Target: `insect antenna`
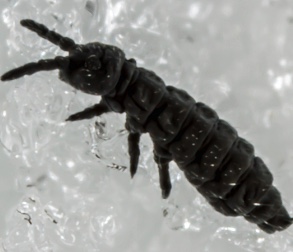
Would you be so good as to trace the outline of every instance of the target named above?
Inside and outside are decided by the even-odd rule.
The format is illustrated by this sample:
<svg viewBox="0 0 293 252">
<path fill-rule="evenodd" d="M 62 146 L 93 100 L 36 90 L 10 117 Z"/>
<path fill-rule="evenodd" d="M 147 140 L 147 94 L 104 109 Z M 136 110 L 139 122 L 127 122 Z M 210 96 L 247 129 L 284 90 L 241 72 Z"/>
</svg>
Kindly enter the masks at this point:
<svg viewBox="0 0 293 252">
<path fill-rule="evenodd" d="M 60 47 L 61 49 L 65 51 L 69 51 L 75 48 L 76 44 L 73 40 L 67 37 L 64 37 L 54 31 L 49 30 L 45 25 L 41 24 L 29 19 L 25 19 L 20 21 L 20 24 L 30 30 L 36 33 L 41 37 Z"/>
<path fill-rule="evenodd" d="M 53 59 L 49 59 L 41 60 L 37 62 L 32 62 L 11 70 L 2 75 L 1 78 L 2 81 L 8 81 L 16 79 L 21 77 L 25 75 L 31 75 L 39 71 L 48 71 L 58 69 L 63 69 L 67 67 L 69 63 L 69 61 L 68 57 L 63 57 L 59 56 Z"/>
</svg>

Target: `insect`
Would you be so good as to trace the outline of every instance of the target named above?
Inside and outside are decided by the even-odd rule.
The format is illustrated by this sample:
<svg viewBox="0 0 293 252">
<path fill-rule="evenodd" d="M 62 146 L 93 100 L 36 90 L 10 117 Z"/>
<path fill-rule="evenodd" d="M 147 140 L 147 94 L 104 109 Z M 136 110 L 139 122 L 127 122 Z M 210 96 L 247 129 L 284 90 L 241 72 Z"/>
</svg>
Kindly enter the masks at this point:
<svg viewBox="0 0 293 252">
<path fill-rule="evenodd" d="M 32 20 L 25 19 L 21 21 L 21 25 L 36 33 L 41 37 L 58 46 L 63 50 L 68 52 L 68 56 L 64 57 L 58 56 L 53 59 L 46 59 L 33 63 L 29 63 L 9 71 L 2 75 L 1 80 L 8 81 L 41 71 L 59 70 L 59 78 L 80 91 L 90 94 L 102 96 L 100 102 L 80 112 L 70 115 L 65 121 L 74 121 L 92 118 L 109 112 L 126 113 L 126 121 L 125 126 L 128 132 L 128 150 L 130 158 L 130 173 L 132 178 L 135 174 L 138 166 L 140 152 L 139 145 L 141 134 L 148 133 L 152 140 L 154 147 L 154 159 L 158 167 L 161 192 L 164 199 L 169 196 L 171 189 L 169 170 L 169 162 L 173 160 L 184 173 L 187 179 L 206 199 L 217 211 L 227 216 L 242 216 L 250 222 L 257 224 L 259 228 L 268 233 L 272 233 L 283 230 L 292 224 L 293 220 L 283 205 L 279 191 L 272 184 L 274 178 L 262 160 L 254 155 L 254 149 L 251 144 L 239 136 L 235 129 L 225 121 L 220 119 L 215 111 L 201 102 L 197 102 L 186 92 L 171 86 L 166 86 L 161 78 L 151 71 L 137 66 L 135 59 L 127 59 L 123 51 L 117 47 L 96 42 L 85 44 L 77 44 L 71 39 L 63 36 Z"/>
</svg>

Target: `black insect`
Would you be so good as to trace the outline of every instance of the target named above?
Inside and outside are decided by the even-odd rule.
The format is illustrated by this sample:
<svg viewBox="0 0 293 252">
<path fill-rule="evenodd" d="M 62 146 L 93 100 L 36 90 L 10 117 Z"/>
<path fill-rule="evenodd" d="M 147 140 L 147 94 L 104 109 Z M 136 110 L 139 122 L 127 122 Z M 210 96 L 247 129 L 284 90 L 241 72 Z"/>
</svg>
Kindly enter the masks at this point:
<svg viewBox="0 0 293 252">
<path fill-rule="evenodd" d="M 131 178 L 136 174 L 140 153 L 139 144 L 141 133 L 149 133 L 154 145 L 154 159 L 158 166 L 162 197 L 167 199 L 171 190 L 171 185 L 169 173 L 169 162 L 174 160 L 185 175 L 187 179 L 207 200 L 216 210 L 227 216 L 243 216 L 247 220 L 256 224 L 267 233 L 283 230 L 292 224 L 293 220 L 289 215 L 282 203 L 279 191 L 272 185 L 273 179 L 272 175 L 262 160 L 254 155 L 254 148 L 250 143 L 239 137 L 235 129 L 226 122 L 218 117 L 215 111 L 203 103 L 197 102 L 186 92 L 171 86 L 165 86 L 164 81 L 153 72 L 136 66 L 136 61 L 132 59 L 126 59 L 124 52 L 117 47 L 96 42 L 83 45 L 76 44 L 72 39 L 63 36 L 32 20 L 22 20 L 21 25 L 35 32 L 40 36 L 50 41 L 69 53 L 68 57 L 58 57 L 27 64 L 7 72 L 1 77 L 2 81 L 12 80 L 41 71 L 45 71 L 58 69 L 60 79 L 77 89 L 89 94 L 101 96 L 101 102 L 69 117 L 66 121 L 73 121 L 92 118 L 110 112 L 126 113 L 126 128 L 129 133 L 128 138 Z"/>
</svg>

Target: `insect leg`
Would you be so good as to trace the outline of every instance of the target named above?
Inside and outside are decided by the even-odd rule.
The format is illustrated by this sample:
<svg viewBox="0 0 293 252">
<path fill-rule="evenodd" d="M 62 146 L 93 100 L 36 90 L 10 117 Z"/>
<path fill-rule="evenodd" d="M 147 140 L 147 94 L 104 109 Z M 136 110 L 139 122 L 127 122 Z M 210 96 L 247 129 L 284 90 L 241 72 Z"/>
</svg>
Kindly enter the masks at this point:
<svg viewBox="0 0 293 252">
<path fill-rule="evenodd" d="M 110 112 L 110 110 L 103 100 L 101 100 L 101 102 L 90 107 L 89 107 L 82 111 L 71 115 L 65 120 L 68 121 L 76 121 L 86 119 L 90 119 L 96 116 L 99 116 L 105 113 Z"/>
<path fill-rule="evenodd" d="M 170 159 L 163 158 L 159 156 L 154 153 L 154 159 L 158 166 L 159 170 L 159 175 L 160 185 L 162 193 L 162 198 L 164 199 L 168 198 L 169 195 L 171 191 L 172 186 L 171 184 L 169 170 L 169 165 Z"/>
<path fill-rule="evenodd" d="M 55 32 L 48 29 L 45 25 L 41 24 L 29 19 L 25 19 L 20 22 L 22 26 L 36 33 L 41 37 L 49 41 L 54 44 L 59 46 L 62 50 L 69 51 L 75 48 L 75 42 L 71 39 L 67 37 L 63 37 L 63 36 Z"/>
<path fill-rule="evenodd" d="M 140 152 L 139 147 L 139 143 L 141 134 L 136 132 L 129 132 L 128 139 L 128 150 L 130 158 L 130 170 L 131 178 L 133 178 L 137 170 L 139 158 Z"/>
</svg>

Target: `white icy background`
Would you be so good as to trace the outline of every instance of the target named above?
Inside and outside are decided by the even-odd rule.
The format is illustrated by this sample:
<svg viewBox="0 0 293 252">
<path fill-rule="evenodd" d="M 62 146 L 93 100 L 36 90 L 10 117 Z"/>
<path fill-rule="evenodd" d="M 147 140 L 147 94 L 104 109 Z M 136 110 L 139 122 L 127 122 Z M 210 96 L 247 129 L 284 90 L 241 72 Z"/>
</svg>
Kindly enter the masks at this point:
<svg viewBox="0 0 293 252">
<path fill-rule="evenodd" d="M 109 114 L 99 119 L 64 124 L 64 120 L 69 115 L 97 102 L 99 98 L 77 92 L 59 80 L 56 72 L 40 73 L 8 83 L 1 83 L 0 137 L 2 146 L 1 157 L 0 206 L 0 251 L 142 251 L 213 251 L 280 251 L 293 252 L 292 228 L 273 235 L 267 235 L 242 218 L 227 218 L 214 211 L 188 183 L 173 163 L 171 170 L 173 187 L 170 199 L 166 201 L 161 200 L 156 166 L 152 159 L 152 144 L 146 135 L 141 142 L 141 159 L 137 175 L 131 180 L 128 170 L 122 172 L 106 166 L 113 163 L 128 166 L 128 158 L 123 115 Z M 64 54 L 55 46 L 38 37 L 20 26 L 18 21 L 24 18 L 32 18 L 65 35 L 72 37 L 78 43 L 97 41 L 115 45 L 125 50 L 127 56 L 136 58 L 139 65 L 153 70 L 165 80 L 166 84 L 186 89 L 196 99 L 209 104 L 225 119 L 237 128 L 241 136 L 251 141 L 274 175 L 275 183 L 281 192 L 286 206 L 293 212 L 292 184 L 293 144 L 293 89 L 292 85 L 293 61 L 293 1 L 263 0 L 183 0 L 138 0 L 73 0 L 69 1 L 47 0 L 1 0 L 1 73 L 25 63 Z M 29 214 L 32 219 L 30 224 L 25 214 Z M 95 158 L 97 153 L 102 159 Z"/>
</svg>

